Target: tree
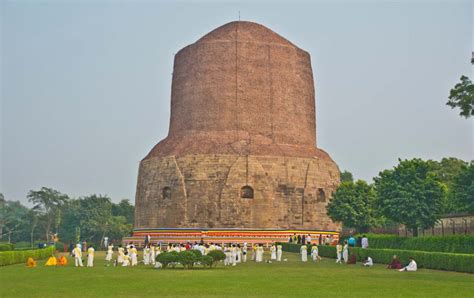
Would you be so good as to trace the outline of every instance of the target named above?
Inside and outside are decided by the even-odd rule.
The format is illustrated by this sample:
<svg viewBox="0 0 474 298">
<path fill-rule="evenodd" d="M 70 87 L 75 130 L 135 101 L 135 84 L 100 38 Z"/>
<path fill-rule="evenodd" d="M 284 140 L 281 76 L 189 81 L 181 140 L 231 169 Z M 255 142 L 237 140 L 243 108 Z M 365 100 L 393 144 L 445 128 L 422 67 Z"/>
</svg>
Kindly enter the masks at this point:
<svg viewBox="0 0 474 298">
<path fill-rule="evenodd" d="M 27 218 L 27 214 L 29 211 L 29 209 L 21 204 L 19 201 L 5 201 L 3 205 L 2 212 L 2 216 L 3 226 L 8 235 L 8 242 L 10 243 L 12 240 L 12 233 L 22 234 L 20 232 L 25 228 L 28 223 Z"/>
<path fill-rule="evenodd" d="M 453 198 L 457 206 L 459 206 L 459 211 L 465 211 L 474 214 L 474 160 L 469 165 L 464 167 L 462 171 L 454 178 L 454 182 L 451 190 Z"/>
<path fill-rule="evenodd" d="M 458 114 L 462 117 L 468 118 L 474 115 L 474 84 L 470 81 L 468 77 L 464 76 L 460 77 L 461 82 L 456 84 L 454 88 L 450 90 L 450 94 L 448 102 L 446 104 L 452 108 L 456 108 L 456 107 L 460 108 L 460 113 Z"/>
<path fill-rule="evenodd" d="M 354 182 L 343 182 L 337 189 L 331 200 L 327 206 L 327 215 L 334 221 L 342 222 L 344 226 L 356 228 L 359 232 L 367 232 L 369 228 L 373 226 L 376 221 L 376 217 L 374 209 L 374 204 L 376 195 L 372 186 L 361 180 Z"/>
<path fill-rule="evenodd" d="M 353 176 L 351 172 L 347 171 L 344 171 L 340 173 L 341 184 L 343 182 L 353 182 Z"/>
<path fill-rule="evenodd" d="M 418 228 L 428 228 L 433 226 L 443 213 L 445 200 L 446 186 L 441 182 L 439 177 L 433 171 L 433 163 L 424 161 L 420 159 L 404 160 L 399 159 L 399 163 L 394 169 L 381 171 L 378 177 L 374 178 L 377 195 L 376 203 L 382 214 L 387 218 L 395 222 L 403 224 L 412 230 L 414 236 L 418 236 Z"/>
<path fill-rule="evenodd" d="M 45 235 L 47 241 L 50 234 L 52 224 L 53 224 L 57 216 L 57 212 L 60 212 L 60 208 L 64 203 L 68 201 L 68 196 L 50 188 L 43 187 L 38 191 L 30 191 L 27 196 L 30 202 L 34 204 L 34 208 L 39 212 L 44 215 L 46 220 Z"/>
<path fill-rule="evenodd" d="M 113 204 L 112 207 L 112 214 L 115 216 L 124 216 L 126 219 L 127 223 L 129 223 L 133 224 L 134 216 L 134 206 L 129 203 L 131 202 L 127 199 L 123 199 L 117 204 Z"/>
</svg>

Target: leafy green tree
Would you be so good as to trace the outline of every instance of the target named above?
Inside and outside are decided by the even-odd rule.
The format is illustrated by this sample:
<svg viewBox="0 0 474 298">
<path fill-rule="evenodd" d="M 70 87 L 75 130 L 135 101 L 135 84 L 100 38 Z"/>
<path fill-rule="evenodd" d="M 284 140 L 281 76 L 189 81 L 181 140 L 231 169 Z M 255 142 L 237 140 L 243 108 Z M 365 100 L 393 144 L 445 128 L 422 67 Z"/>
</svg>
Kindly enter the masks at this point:
<svg viewBox="0 0 474 298">
<path fill-rule="evenodd" d="M 463 170 L 454 178 L 454 182 L 451 190 L 454 200 L 459 207 L 459 211 L 465 211 L 474 214 L 474 161 L 471 161 L 471 163 L 463 168 Z"/>
<path fill-rule="evenodd" d="M 468 77 L 464 76 L 460 76 L 461 83 L 456 84 L 454 88 L 450 90 L 449 100 L 446 104 L 452 108 L 460 108 L 460 112 L 459 115 L 463 117 L 468 118 L 474 115 L 474 84 L 470 81 Z"/>
<path fill-rule="evenodd" d="M 378 177 L 374 178 L 377 195 L 377 205 L 383 215 L 390 220 L 403 224 L 412 230 L 414 236 L 418 236 L 418 228 L 428 228 L 433 226 L 442 215 L 444 210 L 446 187 L 440 180 L 440 179 L 433 171 L 433 164 L 420 159 L 404 160 L 399 159 L 399 163 L 394 169 L 381 171 Z"/>
<path fill-rule="evenodd" d="M 3 224 L 4 234 L 6 231 L 6 235 L 8 235 L 8 241 L 9 243 L 20 238 L 22 233 L 28 224 L 27 217 L 29 210 L 28 208 L 24 206 L 18 201 L 11 201 L 5 200 L 2 207 L 1 214 Z"/>
<path fill-rule="evenodd" d="M 374 204 L 376 196 L 373 187 L 362 180 L 359 180 L 354 183 L 352 182 L 343 182 L 337 189 L 331 200 L 327 206 L 327 215 L 334 221 L 342 222 L 344 226 L 356 228 L 360 232 L 367 232 L 376 222 L 376 214 L 374 210 Z"/>
<path fill-rule="evenodd" d="M 348 171 L 344 171 L 340 173 L 341 184 L 343 182 L 352 182 L 354 181 L 353 176 L 354 175 L 350 172 Z"/>
<path fill-rule="evenodd" d="M 30 191 L 27 196 L 28 200 L 34 204 L 34 207 L 39 213 L 44 215 L 46 221 L 45 230 L 45 238 L 47 241 L 51 232 L 51 228 L 55 221 L 57 214 L 60 210 L 61 206 L 69 199 L 67 195 L 63 194 L 56 190 L 49 188 L 43 187 L 38 191 Z"/>
<path fill-rule="evenodd" d="M 133 223 L 134 219 L 134 206 L 129 203 L 131 202 L 127 199 L 123 199 L 117 204 L 113 203 L 112 208 L 112 214 L 115 216 L 124 216 L 126 219 L 127 223 Z"/>
</svg>

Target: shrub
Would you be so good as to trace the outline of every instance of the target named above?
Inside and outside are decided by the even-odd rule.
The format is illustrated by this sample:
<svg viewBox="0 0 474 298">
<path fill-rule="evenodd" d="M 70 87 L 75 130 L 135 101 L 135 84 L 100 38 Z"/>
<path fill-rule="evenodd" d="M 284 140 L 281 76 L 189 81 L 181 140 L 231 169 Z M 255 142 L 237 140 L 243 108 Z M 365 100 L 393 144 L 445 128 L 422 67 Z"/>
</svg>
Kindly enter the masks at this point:
<svg viewBox="0 0 474 298">
<path fill-rule="evenodd" d="M 200 263 L 205 267 L 211 268 L 210 267 L 214 264 L 214 260 L 211 256 L 207 255 L 202 255 L 200 259 Z"/>
<path fill-rule="evenodd" d="M 208 256 L 212 257 L 213 260 L 213 264 L 216 266 L 218 262 L 225 259 L 226 257 L 223 251 L 219 250 L 213 250 L 209 252 L 208 252 L 207 256 Z"/>
<path fill-rule="evenodd" d="M 0 251 L 11 251 L 15 249 L 15 245 L 10 243 L 0 243 Z"/>
<path fill-rule="evenodd" d="M 32 249 L 35 247 L 32 247 L 31 243 L 26 241 L 23 241 L 15 243 L 15 248 L 16 250 L 21 249 Z"/>
<path fill-rule="evenodd" d="M 2 266 L 20 263 L 25 263 L 29 257 L 31 257 L 36 260 L 46 258 L 52 255 L 54 251 L 54 246 L 50 246 L 42 249 L 22 250 L 8 251 L 4 251 L 0 252 L 0 266 Z"/>
<path fill-rule="evenodd" d="M 392 249 L 412 250 L 421 251 L 443 252 L 450 253 L 461 253 L 474 254 L 474 235 L 457 235 L 445 236 L 409 237 L 400 237 L 396 235 L 378 234 L 366 234 L 369 240 L 369 248 Z M 357 235 L 358 237 L 362 235 Z"/>
<path fill-rule="evenodd" d="M 194 263 L 198 261 L 199 258 L 192 251 L 186 250 L 187 251 L 182 251 L 179 253 L 178 254 L 178 263 L 179 263 L 185 268 L 190 269 L 193 267 Z"/>
<path fill-rule="evenodd" d="M 163 268 L 167 268 L 168 265 L 172 265 L 178 262 L 178 253 L 174 251 L 170 252 L 163 252 L 159 254 L 156 258 L 156 261 L 162 264 Z"/>
<path fill-rule="evenodd" d="M 202 254 L 200 250 L 188 250 L 191 252 L 194 254 L 195 254 L 196 258 L 199 260 L 202 256 Z"/>
</svg>

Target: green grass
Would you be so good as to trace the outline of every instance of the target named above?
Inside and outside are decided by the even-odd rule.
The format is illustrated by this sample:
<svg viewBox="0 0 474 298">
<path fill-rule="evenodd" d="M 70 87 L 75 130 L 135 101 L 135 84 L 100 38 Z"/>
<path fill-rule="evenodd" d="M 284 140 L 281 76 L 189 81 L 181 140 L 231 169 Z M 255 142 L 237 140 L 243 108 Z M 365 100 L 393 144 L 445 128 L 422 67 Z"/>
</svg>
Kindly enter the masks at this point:
<svg viewBox="0 0 474 298">
<path fill-rule="evenodd" d="M 214 269 L 204 269 L 184 270 L 180 268 L 161 270 L 142 265 L 137 267 L 105 267 L 104 253 L 98 252 L 96 256 L 94 268 L 75 268 L 70 259 L 67 267 L 44 267 L 45 260 L 39 260 L 37 268 L 28 268 L 23 264 L 0 267 L 0 297 L 89 297 L 112 296 L 120 297 L 191 296 L 195 297 L 206 296 L 235 296 L 246 297 L 250 296 L 285 297 L 291 296 L 368 297 L 474 297 L 474 275 L 470 274 L 421 269 L 417 272 L 401 272 L 385 269 L 384 265 L 377 265 L 372 268 L 365 268 L 359 265 L 336 265 L 332 259 L 325 259 L 316 265 L 312 262 L 305 263 L 299 262 L 298 255 L 284 252 L 283 258 L 288 258 L 287 262 L 267 264 L 250 262 L 239 264 L 235 267 L 225 267 L 221 265 Z"/>
</svg>

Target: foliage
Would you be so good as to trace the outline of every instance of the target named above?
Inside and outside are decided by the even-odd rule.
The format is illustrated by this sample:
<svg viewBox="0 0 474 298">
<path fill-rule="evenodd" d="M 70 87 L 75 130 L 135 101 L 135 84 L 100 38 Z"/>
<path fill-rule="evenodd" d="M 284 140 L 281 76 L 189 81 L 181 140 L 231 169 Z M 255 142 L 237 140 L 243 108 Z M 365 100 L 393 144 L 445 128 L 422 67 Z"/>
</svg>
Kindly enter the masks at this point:
<svg viewBox="0 0 474 298">
<path fill-rule="evenodd" d="M 199 260 L 200 262 L 204 267 L 211 268 L 214 263 L 214 259 L 211 256 L 207 255 L 202 255 Z"/>
<path fill-rule="evenodd" d="M 347 227 L 353 227 L 363 233 L 376 223 L 376 215 L 374 209 L 374 204 L 376 196 L 373 187 L 362 180 L 359 180 L 354 183 L 350 182 L 343 182 L 337 189 L 331 200 L 327 206 L 327 215 L 334 221 L 342 222 Z"/>
<path fill-rule="evenodd" d="M 452 108 L 459 108 L 460 110 L 459 116 L 463 117 L 468 118 L 474 115 L 474 84 L 470 81 L 468 77 L 464 76 L 460 77 L 461 82 L 456 84 L 453 89 L 450 90 L 449 100 L 446 104 Z"/>
<path fill-rule="evenodd" d="M 199 260 L 202 256 L 202 254 L 200 250 L 194 249 L 189 251 L 193 253 L 194 253 L 197 259 Z"/>
<path fill-rule="evenodd" d="M 10 251 L 15 249 L 15 245 L 10 243 L 0 243 L 0 251 Z"/>
<path fill-rule="evenodd" d="M 178 253 L 178 264 L 179 262 L 182 266 L 183 264 L 184 269 L 189 269 L 193 268 L 195 261 L 196 263 L 199 259 L 200 258 L 196 256 L 196 254 L 188 250 L 186 250 Z"/>
<path fill-rule="evenodd" d="M 432 163 L 424 161 L 420 159 L 404 160 L 399 160 L 399 164 L 391 170 L 385 170 L 378 174 L 380 176 L 374 178 L 377 195 L 377 207 L 384 216 L 393 221 L 404 224 L 413 231 L 414 236 L 417 236 L 419 227 L 424 228 L 432 227 L 443 214 L 446 189 L 445 185 L 441 183 L 439 178 L 433 171 Z"/>
<path fill-rule="evenodd" d="M 410 237 L 400 237 L 396 235 L 378 234 L 366 234 L 369 240 L 369 248 L 386 249 L 400 249 L 409 250 L 426 251 L 452 253 L 461 253 L 474 254 L 474 235 L 463 235 L 441 236 Z"/>
<path fill-rule="evenodd" d="M 454 180 L 451 187 L 450 192 L 455 205 L 458 206 L 458 211 L 463 211 L 468 212 L 472 214 L 474 213 L 474 161 L 471 161 L 471 163 L 463 168 L 453 180 Z"/>
<path fill-rule="evenodd" d="M 178 262 L 178 252 L 172 251 L 170 252 L 163 252 L 156 256 L 156 261 L 162 264 L 163 268 L 167 268 L 169 264 L 170 265 L 174 265 L 173 264 Z"/>
<path fill-rule="evenodd" d="M 30 224 L 27 217 L 29 210 L 25 207 L 18 201 L 8 201 L 4 200 L 0 200 L 0 220 L 1 232 L 8 235 L 8 242 L 15 242 L 19 237 L 22 230 L 26 228 Z M 4 237 L 0 237 L 2 239 Z"/>
<path fill-rule="evenodd" d="M 352 182 L 354 181 L 353 176 L 354 175 L 350 172 L 348 171 L 344 171 L 340 173 L 340 177 L 341 183 L 346 182 Z"/>
<path fill-rule="evenodd" d="M 207 253 L 207 256 L 209 256 L 213 258 L 213 262 L 214 266 L 216 266 L 218 262 L 224 260 L 226 257 L 224 252 L 220 250 L 212 250 Z"/>
<path fill-rule="evenodd" d="M 24 250 L 20 250 L 8 251 L 0 252 L 0 266 L 2 266 L 20 263 L 25 263 L 29 257 L 31 257 L 36 260 L 46 258 L 52 255 L 54 250 L 54 246 L 49 246 L 49 247 L 41 249 Z"/>
</svg>

